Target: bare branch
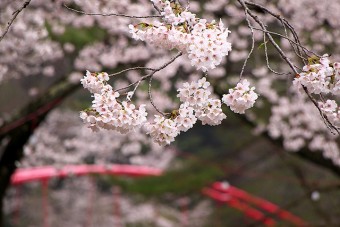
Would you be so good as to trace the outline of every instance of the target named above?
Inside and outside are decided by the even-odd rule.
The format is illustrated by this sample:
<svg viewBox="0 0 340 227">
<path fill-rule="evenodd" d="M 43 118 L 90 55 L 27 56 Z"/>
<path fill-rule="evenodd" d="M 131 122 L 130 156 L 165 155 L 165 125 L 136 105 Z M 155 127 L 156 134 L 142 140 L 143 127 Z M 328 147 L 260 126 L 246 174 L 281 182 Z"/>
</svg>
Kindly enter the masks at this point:
<svg viewBox="0 0 340 227">
<path fill-rule="evenodd" d="M 176 55 L 166 63 L 158 68 L 152 70 L 152 72 L 142 77 L 140 80 L 136 81 L 125 87 L 117 89 L 118 90 L 115 90 L 116 92 L 127 89 L 151 77 L 157 72 L 163 69 L 169 65 L 173 62 L 179 57 L 182 55 L 182 52 L 180 52 Z"/>
<path fill-rule="evenodd" d="M 247 1 L 244 1 L 245 4 L 248 5 L 258 8 L 267 13 L 271 15 L 279 21 L 280 21 L 281 24 L 286 25 L 293 35 L 296 42 L 302 46 L 298 35 L 297 34 L 293 26 L 284 18 L 280 15 L 273 12 L 267 8 L 259 4 Z M 305 51 L 305 49 L 303 49 L 303 51 L 308 57 L 308 55 Z M 314 53 L 316 56 L 321 57 L 321 56 Z M 285 29 L 285 26 L 284 27 Z"/>
<path fill-rule="evenodd" d="M 321 57 L 321 55 L 320 55 L 315 52 L 311 50 L 310 50 L 304 46 L 297 42 L 293 40 L 287 36 L 281 34 L 276 32 L 270 31 L 267 30 L 266 32 L 283 38 L 305 50 L 316 56 Z M 255 27 L 251 27 L 255 30 L 261 31 L 265 31 L 263 29 Z"/>
<path fill-rule="evenodd" d="M 150 102 L 156 111 L 162 115 L 165 116 L 165 113 L 164 113 L 158 109 L 153 101 L 151 90 L 152 84 L 152 80 L 153 76 L 152 75 L 149 79 L 148 93 Z"/>
<path fill-rule="evenodd" d="M 240 79 L 242 79 L 242 76 L 245 68 L 250 57 L 254 50 L 255 44 L 254 30 L 252 24 L 251 26 L 251 22 L 250 22 L 248 14 L 245 11 L 245 14 L 246 18 L 245 18 L 247 22 L 247 26 L 248 26 L 251 32 L 252 45 L 250 50 L 243 64 L 240 74 Z M 245 8 L 244 10 L 246 10 Z"/>
<path fill-rule="evenodd" d="M 12 14 L 13 16 L 7 24 L 7 26 L 4 31 L 2 35 L 0 37 L 0 43 L 2 40 L 8 32 L 11 26 L 16 18 L 24 8 L 25 8 L 30 4 L 31 0 L 26 0 L 23 5 Z"/>
<path fill-rule="evenodd" d="M 64 3 L 64 7 L 71 11 L 81 14 L 95 16 L 114 16 L 130 18 L 138 19 L 145 18 L 158 18 L 162 17 L 161 15 L 157 15 L 139 16 L 135 16 L 122 14 L 114 13 L 89 13 L 79 10 L 74 9 L 69 7 L 65 4 Z"/>
<path fill-rule="evenodd" d="M 297 36 L 294 30 L 290 24 L 283 18 L 279 15 L 275 14 L 269 10 L 262 6 L 257 4 L 248 2 L 243 0 L 238 0 L 238 1 L 241 5 L 245 11 L 245 14 L 247 14 L 252 18 L 254 19 L 256 23 L 260 26 L 263 31 L 268 38 L 270 42 L 274 47 L 280 55 L 283 60 L 287 63 L 294 73 L 296 76 L 300 73 L 296 70 L 298 69 L 288 57 L 278 44 L 276 43 L 271 34 L 267 29 L 266 26 L 263 21 L 260 20 L 258 16 L 253 13 L 247 6 L 248 5 L 252 5 L 258 7 L 267 12 L 276 18 L 280 21 L 285 21 L 285 22 L 292 31 L 294 31 L 295 35 Z M 308 89 L 304 86 L 302 86 L 304 91 L 315 106 L 318 110 L 326 125 L 326 126 L 335 131 L 340 135 L 340 132 L 337 127 L 332 124 L 329 120 L 325 113 L 323 113 L 314 97 L 309 93 Z M 298 37 L 296 37 L 296 40 L 298 40 Z"/>
<path fill-rule="evenodd" d="M 146 67 L 142 67 L 138 66 L 139 67 L 136 67 L 125 69 L 115 73 L 108 75 L 111 76 L 115 76 L 123 73 L 128 71 L 135 70 L 148 70 L 153 71 L 156 69 Z"/>
<path fill-rule="evenodd" d="M 267 68 L 273 73 L 277 75 L 288 75 L 291 73 L 282 73 L 278 72 L 271 68 L 269 61 L 268 50 L 267 42 L 266 38 L 266 34 L 267 33 L 263 32 L 263 37 L 264 47 L 265 57 Z"/>
<path fill-rule="evenodd" d="M 156 11 L 160 14 L 161 14 L 161 10 L 156 6 L 154 2 L 151 1 L 151 3 Z"/>
</svg>

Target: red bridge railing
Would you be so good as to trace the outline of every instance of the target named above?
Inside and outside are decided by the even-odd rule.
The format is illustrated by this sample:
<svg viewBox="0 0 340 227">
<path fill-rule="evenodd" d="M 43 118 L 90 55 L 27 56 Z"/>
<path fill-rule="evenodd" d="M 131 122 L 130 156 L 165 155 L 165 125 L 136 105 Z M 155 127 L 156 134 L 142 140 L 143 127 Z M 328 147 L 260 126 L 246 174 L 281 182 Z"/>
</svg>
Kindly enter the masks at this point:
<svg viewBox="0 0 340 227">
<path fill-rule="evenodd" d="M 296 226 L 307 226 L 306 222 L 293 214 L 266 200 L 252 195 L 244 191 L 233 186 L 227 185 L 221 182 L 215 182 L 210 187 L 202 188 L 202 193 L 206 195 L 214 200 L 227 205 L 244 213 L 247 217 L 252 219 L 267 226 L 275 226 L 277 219 L 289 222 Z M 11 178 L 12 185 L 18 185 L 34 181 L 41 181 L 43 189 L 43 204 L 45 204 L 43 209 L 47 211 L 47 182 L 52 178 L 62 178 L 72 176 L 80 176 L 92 174 L 128 176 L 133 177 L 154 176 L 158 176 L 162 175 L 163 171 L 156 168 L 142 166 L 124 165 L 110 165 L 106 166 L 100 165 L 70 165 L 59 169 L 51 166 L 43 166 L 39 167 L 18 169 Z M 44 211 L 44 226 L 48 226 L 46 211 Z"/>
</svg>

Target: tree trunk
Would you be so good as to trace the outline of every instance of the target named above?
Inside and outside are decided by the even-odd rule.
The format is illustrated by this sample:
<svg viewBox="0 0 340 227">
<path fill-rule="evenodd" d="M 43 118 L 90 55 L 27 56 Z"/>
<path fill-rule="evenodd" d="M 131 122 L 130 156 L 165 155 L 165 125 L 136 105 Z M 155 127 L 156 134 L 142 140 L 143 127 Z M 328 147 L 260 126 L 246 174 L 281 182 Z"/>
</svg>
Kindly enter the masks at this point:
<svg viewBox="0 0 340 227">
<path fill-rule="evenodd" d="M 4 222 L 3 210 L 4 202 L 3 200 L 6 192 L 6 190 L 10 185 L 11 181 L 11 177 L 12 175 L 16 169 L 16 163 L 20 161 L 23 155 L 23 147 L 24 145 L 27 141 L 30 135 L 28 132 L 24 133 L 19 133 L 13 135 L 12 139 L 10 141 L 3 152 L 3 155 L 0 160 L 0 226 L 2 226 Z"/>
<path fill-rule="evenodd" d="M 4 226 L 4 215 L 3 210 L 5 193 L 11 183 L 11 177 L 17 167 L 17 163 L 22 159 L 24 154 L 23 152 L 24 146 L 37 127 L 45 118 L 48 113 L 58 105 L 60 104 L 62 100 L 77 89 L 80 85 L 70 84 L 66 77 L 51 86 L 45 94 L 28 104 L 18 115 L 9 122 L 0 127 L 0 143 L 4 138 L 9 139 L 9 141 L 1 152 L 0 163 L 0 227 Z"/>
</svg>

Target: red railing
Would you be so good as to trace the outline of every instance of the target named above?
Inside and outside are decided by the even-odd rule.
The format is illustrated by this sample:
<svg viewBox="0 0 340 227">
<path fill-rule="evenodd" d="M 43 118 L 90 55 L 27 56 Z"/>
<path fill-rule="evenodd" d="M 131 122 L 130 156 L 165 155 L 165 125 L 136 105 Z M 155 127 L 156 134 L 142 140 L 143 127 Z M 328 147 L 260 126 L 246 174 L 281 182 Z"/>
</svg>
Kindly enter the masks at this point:
<svg viewBox="0 0 340 227">
<path fill-rule="evenodd" d="M 12 185 L 20 184 L 33 181 L 47 180 L 52 178 L 61 177 L 61 178 L 71 176 L 79 176 L 91 174 L 98 174 L 117 175 L 137 177 L 144 176 L 158 176 L 162 174 L 161 170 L 155 168 L 139 166 L 123 165 L 112 165 L 108 166 L 92 165 L 76 165 L 72 166 L 66 166 L 60 169 L 50 166 L 46 166 L 30 168 L 18 169 L 12 177 Z"/>
<path fill-rule="evenodd" d="M 18 185 L 34 181 L 42 181 L 43 192 L 44 226 L 48 226 L 47 215 L 47 195 L 48 180 L 52 178 L 62 178 L 72 176 L 81 176 L 91 174 L 98 174 L 115 175 L 135 177 L 152 176 L 161 176 L 163 171 L 159 169 L 150 167 L 126 165 L 111 165 L 107 166 L 99 165 L 71 165 L 58 169 L 51 166 L 45 166 L 39 167 L 18 169 L 13 175 L 11 180 L 13 185 Z M 244 213 L 247 217 L 252 219 L 267 226 L 273 226 L 277 223 L 275 219 L 286 221 L 296 226 L 307 226 L 307 223 L 300 218 L 272 203 L 264 199 L 252 195 L 244 191 L 233 186 L 227 185 L 221 182 L 216 182 L 211 185 L 213 186 L 202 189 L 202 193 L 207 196 L 220 203 L 225 204 Z M 118 210 L 116 206 L 114 210 Z"/>
</svg>

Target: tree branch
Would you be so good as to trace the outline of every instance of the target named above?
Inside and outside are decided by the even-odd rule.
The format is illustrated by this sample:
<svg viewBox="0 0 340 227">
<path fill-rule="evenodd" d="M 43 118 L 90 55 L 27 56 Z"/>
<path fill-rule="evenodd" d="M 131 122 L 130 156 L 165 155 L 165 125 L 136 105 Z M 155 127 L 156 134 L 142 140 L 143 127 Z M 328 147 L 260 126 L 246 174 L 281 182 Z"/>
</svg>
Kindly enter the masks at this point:
<svg viewBox="0 0 340 227">
<path fill-rule="evenodd" d="M 145 18 L 155 18 L 164 17 L 160 15 L 156 15 L 140 16 L 135 16 L 123 14 L 113 13 L 89 13 L 79 10 L 74 9 L 69 7 L 65 4 L 63 4 L 64 7 L 71 11 L 81 14 L 95 16 L 114 16 L 130 18 L 138 19 Z"/>
<path fill-rule="evenodd" d="M 22 6 L 12 14 L 13 16 L 7 24 L 7 26 L 4 31 L 2 35 L 0 37 L 0 42 L 2 41 L 5 36 L 8 32 L 11 26 L 16 18 L 24 8 L 25 8 L 30 4 L 31 0 L 26 0 Z"/>
</svg>

